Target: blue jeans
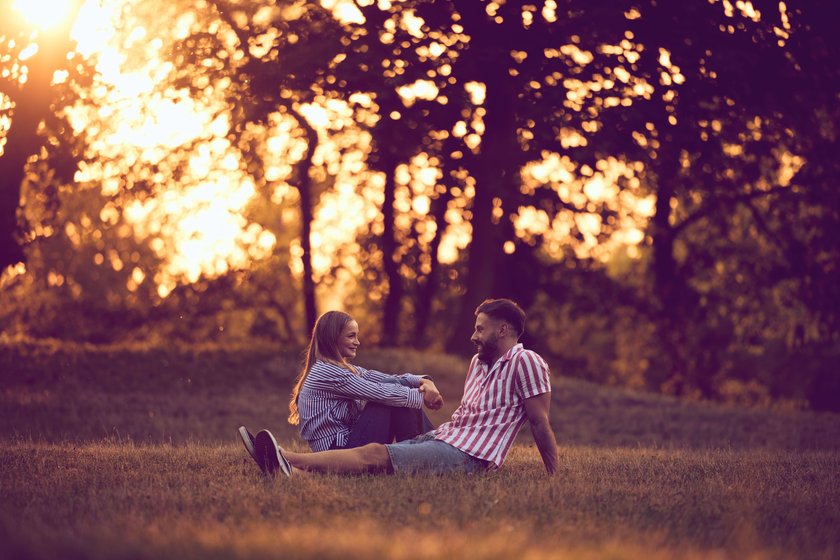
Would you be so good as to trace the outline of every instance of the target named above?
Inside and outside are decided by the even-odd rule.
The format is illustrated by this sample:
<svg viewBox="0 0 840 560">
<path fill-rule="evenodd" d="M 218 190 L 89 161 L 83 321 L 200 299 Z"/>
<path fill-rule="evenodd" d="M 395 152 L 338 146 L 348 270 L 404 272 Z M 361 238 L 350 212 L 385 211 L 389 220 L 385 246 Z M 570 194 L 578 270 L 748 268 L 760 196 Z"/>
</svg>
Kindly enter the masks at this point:
<svg viewBox="0 0 840 560">
<path fill-rule="evenodd" d="M 379 403 L 368 402 L 361 414 L 354 424 L 344 448 L 353 448 L 372 443 L 388 444 L 395 441 L 407 440 L 434 429 L 432 424 L 422 409 L 415 409 L 389 406 Z"/>
<path fill-rule="evenodd" d="M 409 440 L 391 444 L 385 446 L 389 454 L 393 471 L 398 474 L 427 473 L 437 474 L 460 473 L 470 474 L 487 471 L 488 462 L 471 456 L 464 452 L 445 442 L 435 439 L 434 432 L 431 431 Z"/>
</svg>

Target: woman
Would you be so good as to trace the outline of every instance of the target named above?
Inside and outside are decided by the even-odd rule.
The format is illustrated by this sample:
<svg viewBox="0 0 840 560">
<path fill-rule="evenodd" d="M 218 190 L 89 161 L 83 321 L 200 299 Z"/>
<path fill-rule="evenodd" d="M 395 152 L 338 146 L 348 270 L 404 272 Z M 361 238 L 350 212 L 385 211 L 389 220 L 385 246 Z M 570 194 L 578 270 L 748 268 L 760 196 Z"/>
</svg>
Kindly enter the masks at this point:
<svg viewBox="0 0 840 560">
<path fill-rule="evenodd" d="M 442 406 L 443 400 L 430 378 L 409 374 L 394 376 L 352 365 L 348 360 L 355 358 L 359 344 L 359 325 L 348 314 L 338 311 L 331 311 L 322 315 L 316 322 L 308 348 L 304 367 L 298 377 L 291 396 L 289 422 L 299 426 L 300 433 L 314 451 L 355 447 L 371 443 L 387 443 L 410 439 L 434 428 L 421 410 L 423 405 L 436 410 Z M 247 450 L 253 455 L 253 439 L 243 426 L 239 431 Z"/>
</svg>

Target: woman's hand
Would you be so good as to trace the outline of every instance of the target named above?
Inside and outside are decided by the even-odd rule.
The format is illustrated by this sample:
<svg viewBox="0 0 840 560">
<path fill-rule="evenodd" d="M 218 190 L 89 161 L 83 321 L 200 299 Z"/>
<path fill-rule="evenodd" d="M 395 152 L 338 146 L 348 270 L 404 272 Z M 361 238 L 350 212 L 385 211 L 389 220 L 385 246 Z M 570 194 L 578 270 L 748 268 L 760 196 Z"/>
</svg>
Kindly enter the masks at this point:
<svg viewBox="0 0 840 560">
<path fill-rule="evenodd" d="M 418 390 L 423 395 L 424 405 L 428 408 L 434 410 L 440 409 L 443 405 L 443 398 L 433 382 L 429 379 L 423 378 Z"/>
</svg>

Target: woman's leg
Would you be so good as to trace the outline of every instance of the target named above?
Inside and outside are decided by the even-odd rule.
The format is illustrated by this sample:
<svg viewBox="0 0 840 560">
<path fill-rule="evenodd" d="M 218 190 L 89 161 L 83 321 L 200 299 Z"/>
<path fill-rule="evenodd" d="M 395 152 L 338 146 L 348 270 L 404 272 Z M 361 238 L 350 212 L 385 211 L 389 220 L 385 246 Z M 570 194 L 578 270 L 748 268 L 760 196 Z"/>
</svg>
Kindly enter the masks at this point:
<svg viewBox="0 0 840 560">
<path fill-rule="evenodd" d="M 394 408 L 391 417 L 391 424 L 394 441 L 402 441 L 414 438 L 433 429 L 434 427 L 422 409 Z"/>
<path fill-rule="evenodd" d="M 345 448 L 356 448 L 371 443 L 379 443 L 384 444 L 391 443 L 393 435 L 391 429 L 391 412 L 394 408 L 382 404 L 368 402 L 358 419 L 356 421 L 348 437 Z"/>
<path fill-rule="evenodd" d="M 413 409 L 398 407 L 394 407 L 378 403 L 368 403 L 360 416 L 355 423 L 346 443 L 346 448 L 358 447 L 370 443 L 380 443 L 384 444 L 411 439 L 434 428 L 422 409 Z"/>
</svg>

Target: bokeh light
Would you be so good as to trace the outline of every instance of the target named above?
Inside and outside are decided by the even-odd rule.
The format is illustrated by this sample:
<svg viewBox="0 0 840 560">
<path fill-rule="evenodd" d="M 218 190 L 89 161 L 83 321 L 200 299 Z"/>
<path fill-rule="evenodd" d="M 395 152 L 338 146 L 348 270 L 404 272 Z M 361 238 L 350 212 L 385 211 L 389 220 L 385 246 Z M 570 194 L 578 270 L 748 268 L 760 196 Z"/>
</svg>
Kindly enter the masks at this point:
<svg viewBox="0 0 840 560">
<path fill-rule="evenodd" d="M 73 6 L 73 0 L 13 0 L 12 6 L 14 10 L 20 14 L 27 23 L 44 31 L 46 31 L 59 25 L 66 21 L 71 14 Z"/>
</svg>

